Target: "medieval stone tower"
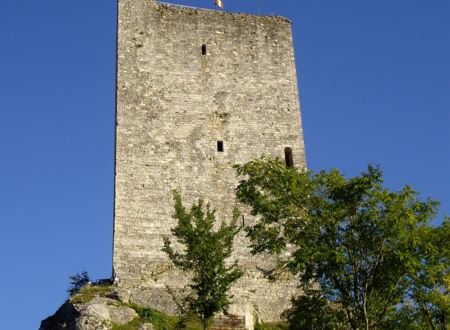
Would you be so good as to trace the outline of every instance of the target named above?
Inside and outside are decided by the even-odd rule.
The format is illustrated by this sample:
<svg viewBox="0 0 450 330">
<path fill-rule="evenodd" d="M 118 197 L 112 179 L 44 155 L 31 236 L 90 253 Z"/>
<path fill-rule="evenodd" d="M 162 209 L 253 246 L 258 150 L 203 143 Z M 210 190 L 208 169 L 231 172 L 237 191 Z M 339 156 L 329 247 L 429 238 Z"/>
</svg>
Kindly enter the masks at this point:
<svg viewBox="0 0 450 330">
<path fill-rule="evenodd" d="M 305 167 L 305 158 L 291 27 L 290 21 L 285 18 L 226 13 L 159 3 L 152 0 L 118 0 L 118 34 L 115 185 L 114 254 L 113 263 L 115 283 L 134 301 L 174 313 L 174 305 L 168 291 L 169 287 L 175 292 L 186 285 L 186 278 L 175 269 L 161 250 L 164 236 L 168 236 L 175 223 L 171 216 L 173 212 L 172 190 L 177 188 L 181 192 L 184 204 L 189 205 L 201 196 L 216 209 L 217 219 L 229 219 L 235 202 L 234 191 L 238 181 L 233 166 L 258 158 L 263 154 L 286 159 L 287 163 L 296 167 Z M 251 327 L 253 315 L 258 314 L 261 320 L 278 320 L 280 314 L 289 304 L 290 297 L 296 290 L 296 282 L 289 279 L 272 283 L 263 276 L 273 267 L 273 260 L 267 256 L 251 256 L 246 238 L 242 232 L 236 240 L 234 256 L 245 271 L 245 276 L 233 287 L 234 303 L 230 310 L 234 314 L 246 316 L 247 327 Z M 254 220 L 243 207 L 244 225 L 251 224 Z"/>
</svg>

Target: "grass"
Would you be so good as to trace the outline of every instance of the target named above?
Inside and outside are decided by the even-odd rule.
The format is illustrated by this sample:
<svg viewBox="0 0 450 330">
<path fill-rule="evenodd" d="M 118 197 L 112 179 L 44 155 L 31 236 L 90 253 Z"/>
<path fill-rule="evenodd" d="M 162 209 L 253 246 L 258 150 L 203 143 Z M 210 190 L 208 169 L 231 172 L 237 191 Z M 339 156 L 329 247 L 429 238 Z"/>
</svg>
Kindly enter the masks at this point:
<svg viewBox="0 0 450 330">
<path fill-rule="evenodd" d="M 289 324 L 286 322 L 279 322 L 275 323 L 264 323 L 260 324 L 260 330 L 288 330 L 289 328 Z"/>
<path fill-rule="evenodd" d="M 97 295 L 102 296 L 100 297 L 105 297 L 105 294 L 113 291 L 113 287 L 109 285 L 94 285 L 88 284 L 80 290 L 77 294 L 70 298 L 70 302 L 74 304 L 81 303 L 86 303 L 90 301 Z"/>
<path fill-rule="evenodd" d="M 112 330 L 138 330 L 140 326 L 145 323 L 152 323 L 154 330 L 174 330 L 178 329 L 199 330 L 203 329 L 199 320 L 195 317 L 186 317 L 182 318 L 174 316 L 170 316 L 154 309 L 141 306 L 133 304 L 128 304 L 127 306 L 134 309 L 138 315 L 138 316 L 130 322 L 124 325 L 113 324 Z M 185 328 L 181 327 L 182 321 L 185 324 Z"/>
<path fill-rule="evenodd" d="M 137 317 L 130 322 L 124 325 L 118 325 L 114 323 L 112 325 L 112 330 L 138 330 L 140 326 L 143 322 Z"/>
<path fill-rule="evenodd" d="M 286 322 L 264 323 L 259 321 L 257 317 L 255 317 L 255 324 L 254 329 L 257 330 L 288 330 L 289 328 L 289 324 L 290 323 Z"/>
<path fill-rule="evenodd" d="M 144 322 L 153 324 L 155 330 L 164 330 L 175 329 L 178 321 L 178 317 L 169 316 L 165 314 L 154 309 L 136 305 L 132 304 L 129 306 L 134 309 L 138 315 L 140 319 Z"/>
</svg>

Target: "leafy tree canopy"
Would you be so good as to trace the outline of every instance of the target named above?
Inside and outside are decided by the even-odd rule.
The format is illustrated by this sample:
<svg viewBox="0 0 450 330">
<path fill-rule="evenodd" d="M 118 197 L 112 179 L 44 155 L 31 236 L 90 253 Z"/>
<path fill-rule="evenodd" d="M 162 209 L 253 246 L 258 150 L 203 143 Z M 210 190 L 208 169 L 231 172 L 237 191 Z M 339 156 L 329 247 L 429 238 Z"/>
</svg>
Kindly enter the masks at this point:
<svg viewBox="0 0 450 330">
<path fill-rule="evenodd" d="M 164 250 L 176 267 L 192 274 L 192 280 L 190 286 L 192 292 L 185 299 L 191 311 L 199 314 L 205 330 L 216 313 L 222 310 L 231 303 L 231 297 L 228 292 L 232 284 L 243 275 L 237 264 L 227 265 L 226 260 L 231 256 L 234 238 L 240 229 L 237 225 L 239 214 L 235 208 L 233 218 L 229 224 L 223 222 L 216 232 L 214 228 L 216 222 L 215 211 L 210 209 L 209 203 L 204 211 L 204 201 L 200 198 L 197 204 L 193 205 L 189 211 L 183 206 L 180 194 L 174 191 L 175 211 L 173 216 L 177 221 L 177 226 L 171 230 L 179 244 L 183 245 L 184 251 L 180 252 L 173 248 L 170 239 L 166 238 L 164 242 Z"/>
<path fill-rule="evenodd" d="M 382 173 L 379 168 L 371 166 L 359 176 L 347 179 L 337 170 L 316 172 L 289 168 L 278 160 L 263 158 L 236 167 L 241 180 L 237 190 L 237 199 L 251 207 L 251 212 L 261 220 L 245 230 L 250 238 L 253 253 L 268 252 L 279 254 L 284 251 L 290 252 L 283 264 L 294 273 L 300 275 L 300 284 L 306 295 L 293 301 L 293 308 L 289 315 L 293 329 L 391 329 L 420 328 L 445 329 L 448 316 L 449 265 L 448 261 L 449 223 L 447 218 L 440 227 L 431 227 L 431 221 L 436 215 L 438 203 L 430 199 L 423 201 L 418 198 L 418 194 L 408 186 L 395 193 L 383 187 Z"/>
</svg>

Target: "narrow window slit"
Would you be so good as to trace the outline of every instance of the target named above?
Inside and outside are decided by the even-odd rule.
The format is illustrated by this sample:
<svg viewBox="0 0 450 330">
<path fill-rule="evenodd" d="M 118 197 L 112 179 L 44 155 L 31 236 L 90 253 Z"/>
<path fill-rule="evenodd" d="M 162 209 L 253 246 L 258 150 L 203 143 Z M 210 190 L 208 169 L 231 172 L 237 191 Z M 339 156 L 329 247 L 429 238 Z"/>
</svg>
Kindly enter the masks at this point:
<svg viewBox="0 0 450 330">
<path fill-rule="evenodd" d="M 217 151 L 219 152 L 223 152 L 224 150 L 224 145 L 223 141 L 217 141 Z"/>
<path fill-rule="evenodd" d="M 289 168 L 293 168 L 294 164 L 293 159 L 292 149 L 290 147 L 286 147 L 284 150 L 285 156 L 285 162 L 287 167 Z"/>
<path fill-rule="evenodd" d="M 207 55 L 207 51 L 206 46 L 204 43 L 202 46 L 202 55 Z"/>
</svg>

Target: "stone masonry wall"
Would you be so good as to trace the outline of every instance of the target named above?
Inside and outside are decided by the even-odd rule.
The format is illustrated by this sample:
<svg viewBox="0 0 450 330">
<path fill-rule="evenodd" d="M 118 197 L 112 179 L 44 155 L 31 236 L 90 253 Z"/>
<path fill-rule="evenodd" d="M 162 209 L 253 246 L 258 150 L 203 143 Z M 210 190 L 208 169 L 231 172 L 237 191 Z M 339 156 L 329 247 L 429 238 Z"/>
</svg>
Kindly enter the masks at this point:
<svg viewBox="0 0 450 330">
<path fill-rule="evenodd" d="M 114 268 L 115 282 L 140 302 L 170 311 L 174 308 L 166 288 L 181 289 L 188 283 L 184 276 L 174 268 L 162 250 L 164 236 L 168 236 L 175 223 L 171 216 L 173 212 L 172 190 L 177 189 L 182 193 L 184 205 L 189 205 L 201 196 L 216 209 L 218 219 L 229 219 L 235 202 L 234 191 L 238 181 L 232 165 L 245 163 L 264 154 L 284 158 L 284 147 L 292 148 L 295 167 L 305 167 L 305 158 L 291 27 L 291 23 L 286 18 L 235 14 L 155 3 L 149 0 L 119 0 L 117 86 L 114 245 Z M 251 256 L 246 238 L 242 232 L 236 240 L 234 255 L 247 273 L 233 288 L 235 302 L 230 311 L 251 319 L 256 312 L 263 321 L 277 320 L 281 312 L 289 306 L 289 299 L 296 291 L 296 282 L 288 277 L 282 282 L 270 283 L 263 275 L 274 266 L 274 260 L 268 256 Z M 242 205 L 246 226 L 254 221 Z M 223 141 L 224 152 L 217 151 L 217 141 Z M 202 55 L 202 45 L 206 45 L 206 55 Z"/>
</svg>

